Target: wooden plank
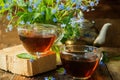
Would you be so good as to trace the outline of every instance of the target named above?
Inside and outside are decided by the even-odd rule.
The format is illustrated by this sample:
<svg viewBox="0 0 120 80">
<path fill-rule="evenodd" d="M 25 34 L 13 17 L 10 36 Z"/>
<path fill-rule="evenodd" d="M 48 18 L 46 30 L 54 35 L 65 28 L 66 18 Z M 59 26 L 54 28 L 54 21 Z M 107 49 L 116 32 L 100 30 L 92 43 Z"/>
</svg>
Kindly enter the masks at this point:
<svg viewBox="0 0 120 80">
<path fill-rule="evenodd" d="M 67 75 L 61 75 L 57 73 L 59 72 L 55 71 L 60 68 L 59 67 L 55 70 L 51 71 L 45 73 L 39 74 L 35 76 L 32 77 L 28 77 L 17 75 L 14 76 L 13 80 L 19 80 L 17 79 L 22 80 L 44 80 L 44 76 L 45 77 L 53 76 L 56 80 L 71 80 L 71 77 Z M 102 65 L 100 65 L 90 79 L 87 80 L 112 80 L 110 76 L 109 71 L 108 71 L 106 66 L 104 65 L 100 66 Z"/>
<path fill-rule="evenodd" d="M 18 45 L 20 46 L 16 46 L 5 48 L 1 50 L 0 51 L 0 69 L 2 69 L 6 71 L 8 71 L 9 70 L 7 65 L 9 65 L 7 61 L 8 61 L 8 55 L 11 55 L 16 54 L 14 55 L 21 53 L 22 52 L 26 52 L 24 48 L 23 49 L 22 45 Z"/>
<path fill-rule="evenodd" d="M 111 58 L 115 56 L 120 56 L 120 48 L 104 47 L 102 47 L 101 50 L 106 52 L 110 60 L 107 64 L 106 62 L 107 67 L 112 79 L 115 80 L 120 80 L 120 60 L 112 60 Z"/>
<path fill-rule="evenodd" d="M 0 70 L 0 80 L 13 80 L 11 79 L 13 76 L 14 75 L 10 73 L 2 70 Z"/>
<path fill-rule="evenodd" d="M 18 74 L 27 76 L 31 76 L 35 75 L 39 73 L 42 73 L 47 71 L 52 70 L 56 68 L 56 54 L 54 52 L 50 51 L 46 54 L 40 56 L 40 58 L 32 62 L 29 61 L 29 59 L 21 59 L 15 56 L 18 54 L 23 53 L 28 53 L 22 45 L 17 45 L 19 46 L 8 47 L 10 48 L 5 48 L 2 50 L 0 50 L 0 58 L 1 56 L 0 61 L 0 68 L 6 71 L 10 71 L 10 72 Z"/>
<path fill-rule="evenodd" d="M 114 80 L 120 80 L 120 61 L 109 61 L 111 62 L 107 63 L 107 66 L 110 73 L 113 79 Z"/>
</svg>

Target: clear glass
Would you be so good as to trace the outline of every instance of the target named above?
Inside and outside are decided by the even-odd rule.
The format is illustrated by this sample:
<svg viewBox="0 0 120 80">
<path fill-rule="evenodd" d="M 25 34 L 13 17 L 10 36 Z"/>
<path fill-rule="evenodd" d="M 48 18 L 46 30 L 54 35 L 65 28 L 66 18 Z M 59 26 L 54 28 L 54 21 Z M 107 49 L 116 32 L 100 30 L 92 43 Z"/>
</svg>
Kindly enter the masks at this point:
<svg viewBox="0 0 120 80">
<path fill-rule="evenodd" d="M 62 46 L 60 55 L 63 67 L 64 67 L 68 75 L 72 76 L 73 78 L 73 80 L 84 80 L 90 78 L 92 74 L 93 74 L 96 69 L 98 65 L 100 60 L 101 60 L 102 56 L 102 52 L 101 54 L 99 50 L 98 49 L 98 48 L 92 46 L 82 45 L 64 45 L 66 46 Z"/>
<path fill-rule="evenodd" d="M 21 41 L 26 50 L 31 54 L 38 57 L 42 54 L 46 54 L 50 49 L 54 42 L 57 41 L 59 34 L 60 36 L 61 31 L 59 27 L 53 25 L 47 24 L 32 24 L 30 25 L 25 25 L 18 27 L 18 34 Z"/>
</svg>

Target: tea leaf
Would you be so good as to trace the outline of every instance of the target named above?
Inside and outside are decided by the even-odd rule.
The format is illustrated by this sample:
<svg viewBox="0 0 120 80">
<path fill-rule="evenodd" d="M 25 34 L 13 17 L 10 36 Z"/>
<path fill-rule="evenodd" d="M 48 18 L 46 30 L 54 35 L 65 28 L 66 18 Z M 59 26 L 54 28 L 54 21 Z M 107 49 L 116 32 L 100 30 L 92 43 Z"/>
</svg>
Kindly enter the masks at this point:
<svg viewBox="0 0 120 80">
<path fill-rule="evenodd" d="M 27 59 L 31 59 L 36 60 L 36 57 L 27 53 L 23 53 L 16 55 L 18 58 Z"/>
</svg>

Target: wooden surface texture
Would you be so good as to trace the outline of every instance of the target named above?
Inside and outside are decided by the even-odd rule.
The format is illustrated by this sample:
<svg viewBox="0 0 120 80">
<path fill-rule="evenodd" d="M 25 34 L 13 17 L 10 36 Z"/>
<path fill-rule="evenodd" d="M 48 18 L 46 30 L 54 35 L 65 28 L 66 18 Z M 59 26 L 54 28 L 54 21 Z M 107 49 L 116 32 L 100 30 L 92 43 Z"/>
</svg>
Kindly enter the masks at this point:
<svg viewBox="0 0 120 80">
<path fill-rule="evenodd" d="M 71 80 L 71 77 L 65 74 L 63 75 L 57 73 L 59 72 L 55 71 L 61 67 L 59 67 L 56 69 L 45 73 L 39 74 L 33 77 L 28 77 L 22 76 L 15 74 L 10 73 L 0 70 L 0 80 L 44 80 L 45 77 L 53 76 L 55 79 L 56 80 Z M 111 77 L 111 76 L 105 64 L 103 65 L 99 65 L 99 66 L 95 72 L 90 79 L 87 80 L 113 80 Z"/>
</svg>

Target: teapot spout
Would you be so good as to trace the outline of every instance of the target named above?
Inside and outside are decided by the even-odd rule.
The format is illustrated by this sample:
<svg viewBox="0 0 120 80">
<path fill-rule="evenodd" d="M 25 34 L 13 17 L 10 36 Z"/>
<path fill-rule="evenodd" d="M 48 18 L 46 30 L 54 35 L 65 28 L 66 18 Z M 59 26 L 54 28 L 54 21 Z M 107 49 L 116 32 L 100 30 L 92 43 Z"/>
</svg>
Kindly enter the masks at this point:
<svg viewBox="0 0 120 80">
<path fill-rule="evenodd" d="M 109 26 L 113 25 L 111 23 L 108 23 L 104 24 L 99 34 L 96 39 L 95 39 L 93 44 L 96 46 L 100 46 L 101 45 L 105 42 L 106 36 L 107 31 L 109 27 Z"/>
</svg>

